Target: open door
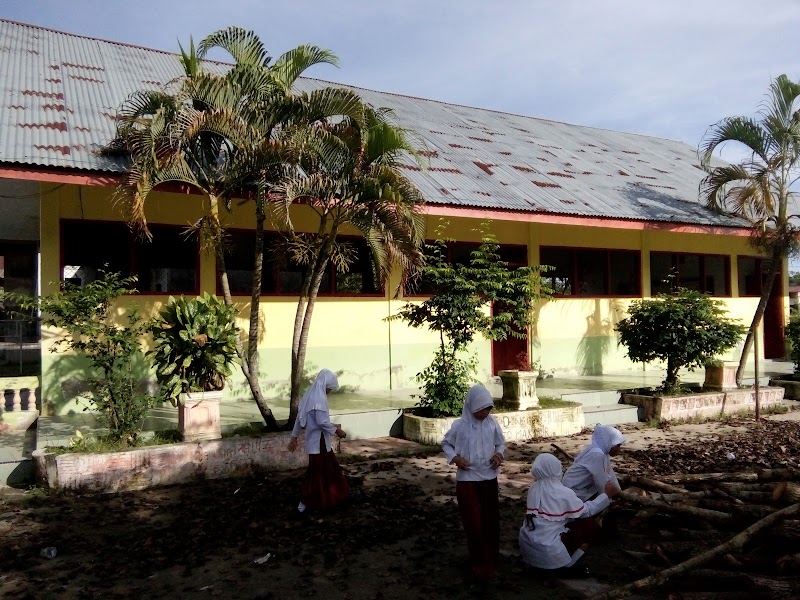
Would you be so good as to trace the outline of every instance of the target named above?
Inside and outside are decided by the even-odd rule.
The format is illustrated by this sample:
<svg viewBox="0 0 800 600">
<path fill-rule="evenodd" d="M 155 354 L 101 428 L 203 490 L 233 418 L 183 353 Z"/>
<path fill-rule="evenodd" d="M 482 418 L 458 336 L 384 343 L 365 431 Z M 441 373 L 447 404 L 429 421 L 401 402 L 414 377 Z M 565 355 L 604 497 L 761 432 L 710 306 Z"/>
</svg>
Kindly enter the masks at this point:
<svg viewBox="0 0 800 600">
<path fill-rule="evenodd" d="M 505 340 L 499 341 L 492 341 L 492 374 L 497 375 L 499 370 L 529 370 L 530 366 L 529 343 L 529 339 L 526 331 L 525 337 L 521 339 L 514 337 L 510 337 Z M 492 311 L 494 312 L 496 306 L 492 305 Z"/>
</svg>

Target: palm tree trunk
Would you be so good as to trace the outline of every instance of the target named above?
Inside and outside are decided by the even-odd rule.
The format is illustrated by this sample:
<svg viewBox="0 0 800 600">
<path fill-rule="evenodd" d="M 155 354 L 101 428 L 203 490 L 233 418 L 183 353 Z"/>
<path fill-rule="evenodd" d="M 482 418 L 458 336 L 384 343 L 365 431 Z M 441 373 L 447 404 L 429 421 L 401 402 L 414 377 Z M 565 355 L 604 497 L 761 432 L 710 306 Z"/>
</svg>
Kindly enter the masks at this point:
<svg viewBox="0 0 800 600">
<path fill-rule="evenodd" d="M 740 386 L 748 357 L 753 345 L 754 337 L 763 318 L 772 290 L 775 278 L 780 267 L 782 260 L 783 254 L 780 248 L 776 248 L 772 254 L 769 265 L 767 279 L 761 284 L 763 285 L 761 297 L 745 340 L 736 374 L 736 384 Z"/>
<path fill-rule="evenodd" d="M 309 331 L 315 303 L 323 275 L 327 267 L 336 234 L 336 228 L 328 235 L 320 250 L 316 260 L 308 277 L 307 296 L 304 303 L 301 299 L 298 303 L 293 340 L 292 366 L 291 381 L 289 426 L 293 424 L 296 418 L 300 397 L 300 389 L 304 367 Z"/>
<path fill-rule="evenodd" d="M 271 410 L 264 400 L 257 377 L 257 371 L 254 378 L 248 362 L 248 358 L 239 335 L 236 335 L 236 348 L 242 371 L 248 383 L 258 408 L 264 420 L 268 430 L 277 430 L 278 428 L 276 420 Z M 224 246 L 220 243 L 216 243 L 215 248 L 218 270 L 224 301 L 229 307 L 233 305 L 224 253 Z M 215 225 L 219 227 L 218 208 L 218 201 L 216 197 L 210 195 L 212 216 L 216 221 Z"/>
</svg>

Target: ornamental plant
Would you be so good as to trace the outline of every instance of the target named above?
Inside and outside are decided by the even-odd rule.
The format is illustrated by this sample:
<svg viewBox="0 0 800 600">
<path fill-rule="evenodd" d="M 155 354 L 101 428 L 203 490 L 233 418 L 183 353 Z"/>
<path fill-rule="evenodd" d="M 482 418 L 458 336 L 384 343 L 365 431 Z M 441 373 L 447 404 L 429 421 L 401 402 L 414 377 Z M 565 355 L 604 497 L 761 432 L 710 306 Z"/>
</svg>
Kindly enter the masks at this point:
<svg viewBox="0 0 800 600">
<path fill-rule="evenodd" d="M 150 325 L 155 347 L 147 354 L 156 370 L 156 377 L 161 386 L 162 399 L 176 404 L 181 393 L 222 390 L 238 358 L 236 346 L 238 331 L 235 325 L 236 310 L 214 296 L 204 293 L 202 297 L 190 298 L 182 296 L 178 298 L 170 297 L 168 303 Z"/>
<path fill-rule="evenodd" d="M 140 373 L 145 362 L 141 343 L 148 325 L 139 315 L 134 305 L 128 305 L 122 323 L 113 317 L 112 308 L 116 300 L 126 295 L 134 294 L 135 277 L 123 278 L 120 274 L 100 271 L 97 279 L 83 286 L 67 282 L 60 282 L 60 291 L 36 299 L 20 295 L 5 295 L 21 307 L 41 311 L 43 324 L 60 330 L 64 333 L 52 346 L 51 351 L 56 352 L 63 349 L 73 352 L 88 362 L 86 381 L 91 393 L 88 406 L 83 410 L 96 409 L 98 420 L 108 428 L 110 439 L 134 445 L 147 412 L 156 400 L 153 396 L 139 391 Z"/>
<path fill-rule="evenodd" d="M 391 319 L 401 319 L 414 328 L 425 327 L 439 334 L 439 344 L 431 365 L 416 376 L 422 387 L 419 406 L 434 416 L 455 416 L 461 413 L 464 396 L 474 378 L 478 361 L 464 353 L 468 346 L 478 334 L 489 340 L 503 340 L 511 336 L 523 339 L 534 318 L 531 310 L 533 303 L 550 297 L 551 292 L 539 275 L 548 268 L 536 266 L 512 268 L 499 256 L 499 246 L 494 236 L 486 232 L 486 225 L 481 225 L 482 243 L 471 253 L 468 264 L 452 263 L 447 256 L 447 240 L 442 237 L 425 245 L 426 263 L 420 271 L 420 281 L 434 292 L 423 303 L 406 303 Z M 441 234 L 444 224 L 440 224 L 437 233 Z"/>
<path fill-rule="evenodd" d="M 667 361 L 667 373 L 662 387 L 666 393 L 674 393 L 680 390 L 678 370 L 685 367 L 692 370 L 703 365 L 718 355 L 734 347 L 748 329 L 727 317 L 721 302 L 699 292 L 681 288 L 676 295 L 660 294 L 657 299 L 645 299 L 633 301 L 628 311 L 629 317 L 619 322 L 615 328 L 620 337 L 620 343 L 626 347 L 628 357 L 634 362 Z"/>
</svg>

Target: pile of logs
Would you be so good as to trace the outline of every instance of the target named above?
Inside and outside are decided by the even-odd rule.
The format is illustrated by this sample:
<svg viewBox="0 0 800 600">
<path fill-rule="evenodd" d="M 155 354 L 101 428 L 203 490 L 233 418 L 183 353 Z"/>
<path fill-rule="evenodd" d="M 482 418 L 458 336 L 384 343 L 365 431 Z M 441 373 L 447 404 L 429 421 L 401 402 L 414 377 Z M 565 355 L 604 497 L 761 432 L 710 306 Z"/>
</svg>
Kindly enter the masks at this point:
<svg viewBox="0 0 800 600">
<path fill-rule="evenodd" d="M 618 473 L 625 489 L 620 495 L 624 505 L 636 512 L 631 524 L 646 534 L 642 536 L 644 547 L 626 551 L 651 575 L 602 596 L 602 598 L 620 598 L 669 582 L 669 589 L 678 589 L 675 598 L 786 598 L 800 597 L 800 469 L 786 468 L 745 472 L 681 474 L 648 477 Z"/>
</svg>

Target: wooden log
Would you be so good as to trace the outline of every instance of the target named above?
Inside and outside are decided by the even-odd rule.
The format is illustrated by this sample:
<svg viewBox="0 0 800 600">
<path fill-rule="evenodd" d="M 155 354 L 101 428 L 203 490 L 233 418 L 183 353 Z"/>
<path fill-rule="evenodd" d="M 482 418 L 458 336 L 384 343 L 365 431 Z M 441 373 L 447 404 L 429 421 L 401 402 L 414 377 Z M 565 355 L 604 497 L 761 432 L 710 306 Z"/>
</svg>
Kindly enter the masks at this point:
<svg viewBox="0 0 800 600">
<path fill-rule="evenodd" d="M 756 472 L 705 473 L 698 473 L 690 474 L 680 473 L 668 475 L 657 476 L 656 479 L 673 483 L 702 482 L 714 481 L 727 482 L 749 482 L 785 480 L 800 480 L 800 469 L 788 468 L 780 469 L 763 469 Z"/>
<path fill-rule="evenodd" d="M 797 514 L 800 510 L 800 502 L 775 512 L 755 523 L 726 542 L 661 572 L 638 580 L 626 585 L 598 596 L 598 600 L 609 600 L 628 597 L 635 592 L 655 587 L 664 583 L 674 576 L 688 572 L 709 562 L 718 556 L 740 549 L 757 534 L 779 522 L 789 516 Z"/>
<path fill-rule="evenodd" d="M 689 491 L 682 487 L 676 486 L 647 477 L 639 476 L 631 476 L 629 480 L 631 484 L 637 485 L 664 493 L 685 493 Z"/>
<path fill-rule="evenodd" d="M 570 453 L 563 449 L 555 443 L 551 443 L 551 447 L 566 458 L 571 461 L 574 461 L 574 456 Z"/>
<path fill-rule="evenodd" d="M 799 548 L 800 548 L 800 521 L 791 520 L 787 520 L 774 528 L 772 532 L 772 539 L 778 544 Z"/>
<path fill-rule="evenodd" d="M 739 491 L 773 491 L 774 484 L 767 482 L 755 482 L 751 483 L 745 482 L 718 482 L 717 486 L 731 493 L 735 493 Z"/>
<path fill-rule="evenodd" d="M 789 481 L 784 481 L 776 484 L 771 495 L 773 501 L 776 501 L 794 503 L 800 502 L 800 483 Z"/>
<path fill-rule="evenodd" d="M 733 492 L 731 494 L 735 499 L 741 502 L 745 501 L 752 503 L 768 504 L 772 503 L 772 493 L 765 491 L 756 491 L 742 490 Z"/>
<path fill-rule="evenodd" d="M 710 521 L 719 524 L 729 523 L 733 517 L 728 513 L 695 507 L 677 503 L 672 504 L 653 499 L 654 498 L 637 496 L 624 491 L 619 494 L 619 497 L 634 503 L 656 508 L 670 512 L 675 512 L 692 516 L 704 520 Z"/>
<path fill-rule="evenodd" d="M 688 576 L 702 584 L 713 582 L 715 586 L 742 589 L 752 597 L 789 598 L 793 596 L 793 589 L 796 584 L 791 578 L 775 577 L 768 577 L 736 571 L 731 571 L 719 569 L 698 569 Z M 769 590 L 767 594 L 763 593 Z"/>
</svg>

